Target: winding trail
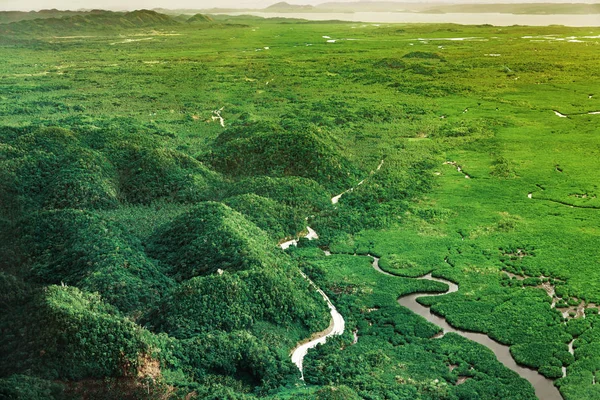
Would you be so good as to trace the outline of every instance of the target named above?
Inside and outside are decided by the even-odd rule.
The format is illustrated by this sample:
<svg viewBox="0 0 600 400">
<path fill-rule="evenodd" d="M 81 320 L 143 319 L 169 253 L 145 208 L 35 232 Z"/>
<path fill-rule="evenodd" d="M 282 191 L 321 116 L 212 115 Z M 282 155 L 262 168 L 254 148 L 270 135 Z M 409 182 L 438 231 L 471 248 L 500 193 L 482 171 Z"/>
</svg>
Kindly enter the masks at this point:
<svg viewBox="0 0 600 400">
<path fill-rule="evenodd" d="M 576 113 L 569 114 L 567 115 L 560 112 L 556 110 L 552 110 L 556 116 L 560 117 L 561 118 L 570 118 L 570 116 L 585 115 L 599 115 L 600 113 L 600 111 L 592 111 Z"/>
<path fill-rule="evenodd" d="M 452 332 L 488 347 L 502 364 L 515 372 L 520 376 L 530 382 L 534 388 L 536 396 L 541 400 L 563 400 L 562 396 L 551 380 L 541 375 L 535 370 L 518 365 L 512 357 L 508 346 L 500 344 L 485 334 L 466 331 L 452 327 L 444 318 L 432 313 L 429 307 L 424 306 L 417 302 L 417 299 L 422 296 L 439 296 L 455 292 L 457 292 L 459 288 L 457 284 L 444 279 L 432 277 L 430 273 L 426 275 L 415 279 L 427 279 L 447 284 L 449 288 L 446 292 L 431 294 L 415 293 L 400 297 L 398 303 L 423 317 L 428 321 L 441 327 L 444 333 L 438 337 L 448 332 Z M 389 276 L 396 276 L 382 270 L 379 266 L 379 258 L 370 255 L 374 260 L 372 264 L 373 268 L 379 272 Z"/>
<path fill-rule="evenodd" d="M 301 271 L 302 276 L 318 291 L 326 302 L 330 310 L 331 322 L 328 328 L 323 331 L 315 333 L 309 338 L 303 341 L 299 342 L 291 352 L 291 360 L 297 366 L 301 373 L 301 379 L 304 380 L 303 369 L 303 360 L 306 355 L 308 350 L 326 342 L 327 338 L 334 335 L 339 335 L 343 334 L 345 327 L 345 322 L 342 316 L 337 310 L 328 297 L 320 288 L 316 286 L 312 280 Z M 342 196 L 344 194 L 352 191 L 357 187 L 363 184 L 368 177 L 366 177 L 355 186 L 331 198 L 332 204 L 336 204 Z M 279 246 L 284 250 L 292 246 L 296 246 L 299 239 L 292 239 L 280 243 Z M 307 233 L 303 236 L 309 240 L 318 239 L 317 233 L 307 225 L 306 229 Z M 370 172 L 369 177 L 381 169 L 384 163 L 383 158 L 376 168 Z M 353 344 L 357 342 L 358 338 L 357 331 L 353 332 L 354 340 Z M 328 251 L 324 251 L 326 257 L 332 254 Z"/>
<path fill-rule="evenodd" d="M 324 344 L 329 336 L 338 335 L 343 334 L 345 327 L 345 322 L 341 314 L 337 310 L 326 294 L 309 279 L 305 274 L 301 272 L 302 276 L 320 293 L 330 309 L 331 321 L 329 327 L 325 330 L 312 335 L 310 338 L 303 342 L 301 342 L 291 351 L 291 361 L 297 366 L 301 373 L 301 379 L 304 380 L 303 371 L 303 360 L 309 349 L 313 348 L 320 344 Z"/>
<path fill-rule="evenodd" d="M 590 205 L 577 205 L 573 204 L 563 201 L 547 198 L 545 198 L 533 197 L 534 200 L 545 201 L 551 202 L 565 206 L 572 208 L 586 209 L 599 210 L 600 206 Z"/>
<path fill-rule="evenodd" d="M 331 198 L 331 202 L 332 204 L 336 204 L 338 203 L 340 198 L 345 194 L 353 191 L 354 189 L 363 184 L 368 177 L 360 181 L 356 186 L 346 190 L 343 192 Z M 380 170 L 384 163 L 384 160 L 382 159 L 376 169 L 371 171 L 369 175 L 370 176 L 374 174 L 376 172 Z"/>
<path fill-rule="evenodd" d="M 574 356 L 574 348 L 573 346 L 575 339 L 574 339 L 570 341 L 568 345 L 568 352 Z M 563 365 L 562 369 L 563 377 L 566 377 L 567 375 L 567 367 L 564 367 Z"/>
<path fill-rule="evenodd" d="M 223 118 L 221 115 L 222 110 L 223 112 L 224 107 L 222 107 L 218 110 L 213 110 L 213 116 L 211 117 L 212 121 L 216 121 L 215 120 L 219 121 L 220 125 L 223 127 L 225 127 L 225 123 Z"/>
<path fill-rule="evenodd" d="M 451 165 L 455 167 L 459 173 L 463 174 L 466 179 L 470 179 L 471 177 L 471 176 L 464 172 L 463 168 L 456 162 L 454 161 L 446 161 L 442 164 L 447 165 Z"/>
<path fill-rule="evenodd" d="M 345 322 L 342 316 L 337 310 L 329 298 L 307 275 L 300 271 L 301 275 L 313 286 L 326 302 L 330 310 L 331 320 L 329 327 L 323 331 L 315 333 L 309 338 L 298 343 L 295 348 L 291 350 L 291 361 L 297 366 L 301 373 L 301 379 L 304 380 L 303 369 L 303 360 L 309 350 L 320 344 L 324 344 L 329 336 L 338 335 L 343 334 L 345 327 Z M 303 236 L 309 240 L 318 239 L 317 233 L 311 228 L 307 226 L 307 233 Z M 278 246 L 285 250 L 291 246 L 296 246 L 298 242 L 297 238 L 282 243 Z M 326 252 L 326 256 L 331 254 Z"/>
</svg>

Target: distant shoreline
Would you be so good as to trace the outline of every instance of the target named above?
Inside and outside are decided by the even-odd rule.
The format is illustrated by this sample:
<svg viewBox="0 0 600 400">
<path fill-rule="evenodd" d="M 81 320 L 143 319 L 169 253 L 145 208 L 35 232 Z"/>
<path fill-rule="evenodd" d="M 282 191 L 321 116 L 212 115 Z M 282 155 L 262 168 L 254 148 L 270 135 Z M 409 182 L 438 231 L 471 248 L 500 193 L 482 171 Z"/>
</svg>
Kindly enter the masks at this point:
<svg viewBox="0 0 600 400">
<path fill-rule="evenodd" d="M 284 13 L 246 11 L 242 12 L 212 13 L 216 15 L 229 15 L 234 16 L 249 15 L 267 18 L 292 18 L 318 21 L 335 20 L 354 22 L 377 23 L 454 23 L 464 25 L 482 25 L 487 24 L 497 26 L 511 26 L 515 25 L 536 26 L 562 25 L 572 27 L 595 27 L 600 26 L 600 14 L 583 15 L 579 14 L 555 14 L 541 15 L 493 13 L 444 13 L 437 14 L 415 13 L 389 12 L 317 13 L 312 12 L 304 13 Z"/>
</svg>

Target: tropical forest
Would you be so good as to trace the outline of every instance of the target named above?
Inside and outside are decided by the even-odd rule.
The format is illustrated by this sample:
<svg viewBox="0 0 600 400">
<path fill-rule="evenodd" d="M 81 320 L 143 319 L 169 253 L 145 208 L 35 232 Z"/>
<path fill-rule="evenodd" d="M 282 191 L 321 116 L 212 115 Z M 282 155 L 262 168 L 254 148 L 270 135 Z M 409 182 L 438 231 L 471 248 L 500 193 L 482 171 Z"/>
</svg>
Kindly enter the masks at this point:
<svg viewBox="0 0 600 400">
<path fill-rule="evenodd" d="M 0 12 L 0 399 L 35 400 L 175 399 L 278 400 L 600 400 L 600 27 L 462 25 L 447 23 L 381 23 L 141 10 L 124 12 L 47 10 L 38 12 Z"/>
</svg>

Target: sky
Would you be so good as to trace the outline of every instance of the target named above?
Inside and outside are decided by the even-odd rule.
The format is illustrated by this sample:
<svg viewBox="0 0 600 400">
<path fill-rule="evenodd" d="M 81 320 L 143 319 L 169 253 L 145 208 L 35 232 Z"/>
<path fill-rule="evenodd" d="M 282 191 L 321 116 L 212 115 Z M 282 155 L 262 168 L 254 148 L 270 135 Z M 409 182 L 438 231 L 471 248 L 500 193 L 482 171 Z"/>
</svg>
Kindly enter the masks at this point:
<svg viewBox="0 0 600 400">
<path fill-rule="evenodd" d="M 186 8 L 201 9 L 217 7 L 246 8 L 263 8 L 282 0 L 0 0 L 0 10 L 4 11 L 13 10 L 21 10 L 25 11 L 55 8 L 60 9 L 94 9 L 131 10 L 144 8 L 148 9 L 157 8 Z M 591 0 L 454 0 L 432 0 L 420 2 L 450 2 L 473 3 L 514 3 L 537 2 L 554 2 L 569 3 L 598 2 Z M 320 4 L 328 1 L 349 2 L 356 0 L 286 0 L 290 4 Z M 408 2 L 416 0 L 395 0 L 399 2 Z"/>
</svg>

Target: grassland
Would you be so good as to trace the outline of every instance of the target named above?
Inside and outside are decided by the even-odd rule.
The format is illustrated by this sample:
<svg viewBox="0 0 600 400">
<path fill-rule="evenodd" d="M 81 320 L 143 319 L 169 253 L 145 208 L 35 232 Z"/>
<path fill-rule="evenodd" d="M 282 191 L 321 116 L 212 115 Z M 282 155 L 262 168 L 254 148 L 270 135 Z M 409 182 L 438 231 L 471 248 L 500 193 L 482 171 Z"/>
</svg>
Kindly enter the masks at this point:
<svg viewBox="0 0 600 400">
<path fill-rule="evenodd" d="M 426 289 L 427 283 L 409 279 L 429 272 L 460 284 L 460 292 L 421 300 L 457 328 L 486 333 L 511 347 L 516 360 L 553 379 L 566 400 L 600 399 L 596 376 L 600 359 L 598 332 L 600 213 L 600 123 L 600 112 L 599 28 L 394 25 L 219 17 L 190 24 L 147 12 L 130 15 L 72 16 L 64 23 L 34 20 L 0 25 L 0 211 L 1 287 L 0 393 L 15 398 L 63 398 L 67 396 L 182 397 L 193 392 L 199 398 L 272 398 L 532 399 L 532 387 L 500 364 L 483 347 L 451 334 L 431 341 L 438 329 L 395 303 L 397 296 Z M 297 272 L 300 267 L 328 293 L 346 320 L 347 332 L 311 353 L 305 361 L 306 386 L 287 357 L 295 342 L 328 325 L 326 307 Z M 321 238 L 282 255 L 275 246 L 282 236 L 292 236 L 306 215 Z M 369 258 L 343 254 L 380 255 L 382 268 L 402 278 L 389 278 L 372 271 Z M 332 205 L 328 199 L 367 177 L 364 183 Z M 328 247 L 336 255 L 326 258 L 316 246 Z M 586 307 L 585 318 L 577 317 L 576 307 Z M 353 345 L 352 331 L 358 329 L 359 341 Z M 553 299 L 541 285 L 553 287 Z M 573 338 L 574 354 L 567 352 Z"/>
</svg>

